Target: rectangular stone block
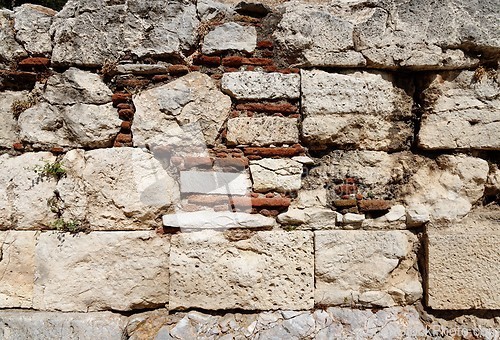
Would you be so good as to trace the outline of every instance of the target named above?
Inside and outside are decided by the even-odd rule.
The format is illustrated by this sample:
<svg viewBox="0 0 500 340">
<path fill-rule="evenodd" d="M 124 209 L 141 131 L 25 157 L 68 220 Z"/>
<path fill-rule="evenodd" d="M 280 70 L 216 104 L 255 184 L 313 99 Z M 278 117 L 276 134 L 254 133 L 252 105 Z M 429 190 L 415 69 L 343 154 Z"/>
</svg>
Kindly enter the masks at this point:
<svg viewBox="0 0 500 340">
<path fill-rule="evenodd" d="M 411 304 L 422 297 L 422 287 L 416 267 L 417 256 L 412 247 L 417 240 L 412 233 L 401 231 L 340 231 L 315 231 L 315 275 L 316 279 L 315 302 L 316 306 L 349 305 L 390 307 L 389 306 Z"/>
<path fill-rule="evenodd" d="M 299 190 L 301 186 L 301 180 L 303 169 L 302 163 L 297 162 L 289 159 L 274 159 L 267 158 L 260 160 L 250 162 L 250 170 L 253 182 L 253 188 L 255 192 L 264 192 L 271 191 L 286 192 Z"/>
<path fill-rule="evenodd" d="M 479 225 L 464 231 L 453 230 L 437 231 L 439 230 L 428 231 L 426 244 L 427 258 L 427 280 L 428 284 L 427 299 L 428 306 L 434 309 L 450 309 L 454 310 L 475 309 L 500 309 L 500 231 L 497 224 L 495 228 L 490 230 L 478 230 Z"/>
<path fill-rule="evenodd" d="M 249 71 L 233 72 L 224 74 L 221 81 L 222 91 L 237 99 L 295 99 L 300 97 L 300 75 L 296 74 L 269 73 Z"/>
<path fill-rule="evenodd" d="M 157 235 L 154 231 L 118 232 L 95 232 L 75 235 L 50 232 L 41 234 L 37 243 L 35 259 L 36 271 L 34 294 L 34 308 L 44 310 L 81 311 L 95 311 L 111 309 L 124 311 L 162 306 L 168 302 L 169 282 L 169 269 L 168 262 L 170 247 L 169 237 Z"/>
<path fill-rule="evenodd" d="M 197 211 L 195 212 L 181 212 L 163 216 L 163 225 L 166 227 L 171 227 L 187 229 L 216 229 L 239 228 L 268 228 L 272 227 L 276 224 L 274 219 L 258 214 L 252 214 L 240 212 L 222 211 L 223 212 L 207 211 Z M 252 206 L 251 198 L 248 198 L 248 202 L 246 207 L 250 210 Z M 240 206 L 238 208 L 245 208 Z"/>
<path fill-rule="evenodd" d="M 8 231 L 6 232 L 0 232 L 0 308 L 30 308 L 32 307 L 35 272 L 35 247 L 39 233 L 31 231 Z"/>
<path fill-rule="evenodd" d="M 175 234 L 172 238 L 172 247 L 170 267 L 171 273 L 171 286 L 169 304 L 170 310 L 177 309 L 201 308 L 210 310 L 231 309 L 259 310 L 278 309 L 312 309 L 314 304 L 313 298 L 314 280 L 313 236 L 311 232 L 301 231 L 292 232 L 276 231 L 247 232 L 229 231 L 224 233 L 213 231 Z"/>
<path fill-rule="evenodd" d="M 208 172 L 196 171 L 180 171 L 180 184 L 182 193 L 216 194 L 231 195 L 246 195 L 251 187 L 251 182 L 246 173 L 237 173 L 206 171 Z"/>
<path fill-rule="evenodd" d="M 0 312 L 0 339 L 5 340 L 36 339 L 91 339 L 98 340 L 121 339 L 127 323 L 127 317 L 109 312 L 87 313 L 38 312 L 34 311 L 5 310 Z"/>
<path fill-rule="evenodd" d="M 241 145 L 268 146 L 272 144 L 280 145 L 285 144 L 294 144 L 299 142 L 298 120 L 294 118 L 274 117 L 263 117 L 261 118 L 234 118 L 228 120 L 227 133 L 227 143 L 230 145 Z"/>
</svg>

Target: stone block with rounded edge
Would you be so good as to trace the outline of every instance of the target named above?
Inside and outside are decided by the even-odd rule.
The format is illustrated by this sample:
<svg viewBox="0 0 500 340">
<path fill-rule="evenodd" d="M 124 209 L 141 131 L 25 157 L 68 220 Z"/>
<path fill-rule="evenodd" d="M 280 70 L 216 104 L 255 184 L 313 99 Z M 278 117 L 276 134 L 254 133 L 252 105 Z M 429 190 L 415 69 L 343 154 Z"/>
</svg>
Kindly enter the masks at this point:
<svg viewBox="0 0 500 340">
<path fill-rule="evenodd" d="M 280 309 L 309 309 L 313 307 L 313 295 L 314 283 L 313 276 L 314 266 L 312 233 L 304 231 L 289 232 L 279 231 L 227 231 L 223 233 L 214 231 L 204 231 L 191 233 L 180 233 L 172 236 L 172 250 L 170 256 L 171 285 L 169 303 L 169 310 L 199 308 L 210 310 L 233 309 L 257 310 Z"/>
<path fill-rule="evenodd" d="M 257 32 L 254 26 L 243 26 L 237 23 L 229 22 L 216 27 L 204 37 L 202 45 L 202 53 L 206 54 L 210 54 L 233 50 L 234 51 L 240 51 L 250 53 L 254 52 L 257 44 Z"/>
<path fill-rule="evenodd" d="M 266 146 L 273 144 L 281 145 L 284 144 L 296 144 L 299 140 L 298 120 L 294 118 L 274 117 L 250 118 L 233 118 L 228 120 L 227 133 L 227 143 L 230 145 L 243 145 Z"/>
<path fill-rule="evenodd" d="M 253 190 L 256 192 L 264 192 L 271 191 L 286 192 L 299 190 L 301 186 L 301 180 L 303 169 L 303 164 L 290 159 L 276 159 L 266 158 L 250 162 L 250 170 L 253 183 Z"/>
<path fill-rule="evenodd" d="M 221 81 L 222 91 L 237 99 L 295 99 L 300 97 L 300 75 L 296 74 L 268 73 L 252 71 L 244 71 L 240 72 L 233 72 L 224 74 Z"/>
<path fill-rule="evenodd" d="M 84 311 L 116 310 L 129 311 L 134 309 L 155 308 L 163 305 L 168 302 L 169 282 L 169 268 L 168 261 L 170 249 L 170 237 L 161 236 L 152 231 L 117 232 L 96 232 L 72 235 L 67 233 L 52 232 L 42 233 L 38 240 L 35 255 L 35 282 L 33 308 L 41 310 Z"/>
</svg>

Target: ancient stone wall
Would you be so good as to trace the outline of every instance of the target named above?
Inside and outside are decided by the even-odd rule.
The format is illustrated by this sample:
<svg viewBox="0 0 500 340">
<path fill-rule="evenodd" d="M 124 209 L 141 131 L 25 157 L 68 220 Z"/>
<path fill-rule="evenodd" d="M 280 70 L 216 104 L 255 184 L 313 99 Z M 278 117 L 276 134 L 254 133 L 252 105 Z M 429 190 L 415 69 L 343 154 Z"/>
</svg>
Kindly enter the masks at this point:
<svg viewBox="0 0 500 340">
<path fill-rule="evenodd" d="M 0 12 L 0 339 L 420 339 L 431 338 L 498 339 L 500 335 L 500 52 L 500 7 L 497 0 L 474 1 L 322 0 L 247 2 L 232 0 L 70 0 L 60 12 L 29 4 Z"/>
</svg>

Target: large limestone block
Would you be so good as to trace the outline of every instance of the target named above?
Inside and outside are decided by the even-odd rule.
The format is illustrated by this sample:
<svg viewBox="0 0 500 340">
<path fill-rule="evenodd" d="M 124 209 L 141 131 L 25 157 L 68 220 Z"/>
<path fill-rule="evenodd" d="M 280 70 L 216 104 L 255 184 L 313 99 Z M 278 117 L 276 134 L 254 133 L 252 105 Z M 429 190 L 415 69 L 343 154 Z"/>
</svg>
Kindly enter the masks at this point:
<svg viewBox="0 0 500 340">
<path fill-rule="evenodd" d="M 55 217 L 48 206 L 48 200 L 53 197 L 56 186 L 56 179 L 51 176 L 46 176 L 36 171 L 47 163 L 53 163 L 56 159 L 51 153 L 45 152 L 39 152 L 37 153 L 28 153 L 18 156 L 10 156 L 6 154 L 0 156 L 0 229 L 36 229 L 49 225 Z"/>
<path fill-rule="evenodd" d="M 230 145 L 244 145 L 267 146 L 274 144 L 278 145 L 298 143 L 299 139 L 298 121 L 294 118 L 276 117 L 263 117 L 261 118 L 233 118 L 228 120 L 227 129 L 227 143 Z"/>
<path fill-rule="evenodd" d="M 128 319 L 124 316 L 109 312 L 87 313 L 70 313 L 6 310 L 0 312 L 0 338 L 4 340 L 35 339 L 65 339 L 69 340 L 90 339 L 100 340 L 121 339 Z"/>
<path fill-rule="evenodd" d="M 380 73 L 355 72 L 340 74 L 314 70 L 312 71 L 302 71 L 302 87 L 303 111 L 306 117 L 303 123 L 303 135 L 306 141 L 316 148 L 325 148 L 329 145 L 345 148 L 357 148 L 377 150 L 394 150 L 406 148 L 414 135 L 411 122 L 413 101 L 411 95 L 395 85 L 395 79 L 388 74 Z"/>
<path fill-rule="evenodd" d="M 173 204 L 179 200 L 179 189 L 177 183 L 153 155 L 140 149 L 130 148 L 116 148 L 112 149 L 102 149 L 89 151 L 77 150 L 70 151 L 63 160 L 67 170 L 67 176 L 59 181 L 58 188 L 64 217 L 70 220 L 82 221 L 94 230 L 123 230 L 150 229 L 161 225 L 161 215 L 170 209 Z"/>
<path fill-rule="evenodd" d="M 234 22 L 230 22 L 218 26 L 207 34 L 203 39 L 202 48 L 202 52 L 205 54 L 217 53 L 230 50 L 241 51 L 251 53 L 255 50 L 257 42 L 257 33 L 255 27 L 251 26 L 243 26 Z"/>
<path fill-rule="evenodd" d="M 417 240 L 413 234 L 400 231 L 315 231 L 315 275 L 316 279 L 315 304 L 319 306 L 344 305 L 380 306 L 384 307 L 411 304 L 422 297 L 422 287 L 416 267 L 417 258 L 413 248 Z"/>
<path fill-rule="evenodd" d="M 171 285 L 169 304 L 170 309 L 200 308 L 213 310 L 230 309 L 265 310 L 270 309 L 309 309 L 313 307 L 313 260 L 313 238 L 310 232 L 295 232 L 269 231 L 250 233 L 204 231 L 200 232 L 175 234 L 172 238 L 172 249 L 170 257 Z"/>
<path fill-rule="evenodd" d="M 26 231 L 7 231 L 5 232 L 0 232 L 0 273 L 3 273 L 0 277 L 0 308 L 32 308 L 35 271 L 35 247 L 38 236 L 38 232 Z M 2 334 L 0 329 L 0 336 Z"/>
<path fill-rule="evenodd" d="M 200 146 L 214 145 L 222 127 L 229 114 L 231 106 L 231 99 L 219 91 L 214 81 L 207 75 L 197 72 L 193 72 L 168 84 L 142 92 L 134 97 L 134 103 L 136 107 L 136 113 L 134 117 L 133 132 L 135 145 L 142 146 L 146 144 L 167 145 L 175 147 Z"/>
<path fill-rule="evenodd" d="M 294 99 L 300 97 L 300 75 L 296 74 L 268 73 L 252 71 L 237 72 L 225 73 L 221 81 L 222 90 L 237 99 Z"/>
<path fill-rule="evenodd" d="M 14 22 L 14 12 L 4 9 L 0 9 L 0 41 L 3 41 L 0 45 L 0 65 L 5 62 L 8 63 L 14 60 L 27 56 L 27 54 L 23 47 L 17 42 L 15 37 Z"/>
<path fill-rule="evenodd" d="M 198 21 L 195 4 L 189 1 L 177 0 L 166 2 L 146 2 L 138 0 L 117 3 L 113 2 L 78 0 L 71 0 L 56 16 L 51 29 L 54 39 L 52 62 L 57 65 L 102 66 L 107 62 L 115 60 L 128 53 L 141 57 L 156 56 L 181 56 L 183 51 L 189 50 L 196 41 Z"/>
<path fill-rule="evenodd" d="M 15 117 L 15 113 L 13 109 L 13 103 L 15 107 L 15 105 L 28 100 L 28 91 L 4 91 L 0 97 L 0 146 L 7 148 L 12 147 L 12 144 L 18 141 L 17 121 Z"/>
<path fill-rule="evenodd" d="M 290 159 L 274 159 L 266 158 L 261 160 L 251 161 L 250 166 L 250 170 L 253 182 L 253 188 L 255 192 L 264 192 L 271 191 L 286 192 L 299 190 L 301 186 L 301 180 L 303 169 L 303 164 Z"/>
<path fill-rule="evenodd" d="M 23 44 L 24 48 L 30 53 L 34 55 L 48 55 L 52 50 L 52 44 L 51 37 L 49 33 L 53 18 L 57 12 L 49 8 L 37 5 L 29 4 L 23 4 L 20 6 L 15 8 L 15 22 L 14 27 L 16 31 L 16 39 Z"/>
<path fill-rule="evenodd" d="M 471 71 L 453 72 L 436 76 L 430 85 L 424 92 L 424 99 L 428 105 L 425 107 L 426 111 L 422 119 L 419 135 L 419 146 L 425 149 L 467 149 L 500 150 L 500 72 L 489 70 L 479 69 L 475 72 Z"/>
<path fill-rule="evenodd" d="M 240 196 L 248 194 L 251 183 L 247 173 L 236 173 L 208 171 L 180 171 L 180 187 L 182 193 L 216 194 L 228 195 L 229 196 L 236 195 Z"/>
<path fill-rule="evenodd" d="M 36 276 L 34 294 L 34 308 L 42 310 L 83 311 L 96 311 L 110 309 L 124 311 L 136 309 L 159 307 L 168 302 L 169 280 L 169 262 L 170 242 L 169 237 L 159 235 L 152 231 L 116 232 L 94 232 L 87 234 L 72 235 L 49 232 L 41 234 L 36 247 Z"/>
<path fill-rule="evenodd" d="M 213 229 L 244 228 L 272 228 L 276 223 L 274 219 L 260 214 L 252 214 L 240 212 L 220 211 L 222 212 L 208 211 L 198 211 L 194 212 L 180 212 L 163 216 L 163 226 L 170 227 L 180 228 L 188 230 L 207 229 Z M 250 209 L 251 203 L 249 199 L 248 206 Z"/>
</svg>

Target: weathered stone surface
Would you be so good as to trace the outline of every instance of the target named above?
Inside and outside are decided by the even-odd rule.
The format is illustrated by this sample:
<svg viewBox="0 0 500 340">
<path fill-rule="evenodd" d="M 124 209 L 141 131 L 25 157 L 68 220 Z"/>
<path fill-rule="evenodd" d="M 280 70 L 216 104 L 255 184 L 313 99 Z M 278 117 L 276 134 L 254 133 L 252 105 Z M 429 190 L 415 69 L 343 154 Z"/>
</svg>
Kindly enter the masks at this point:
<svg viewBox="0 0 500 340">
<path fill-rule="evenodd" d="M 13 25 L 14 20 L 14 12 L 4 9 L 0 10 L 0 41 L 3 41 L 0 45 L 0 63 L 8 63 L 19 58 L 27 56 L 27 54 L 23 47 L 16 41 L 15 37 L 15 33 Z"/>
<path fill-rule="evenodd" d="M 28 98 L 28 92 L 24 91 L 4 91 L 0 97 L 0 146 L 5 147 L 12 147 L 12 144 L 18 141 L 17 122 L 15 118 L 15 112 L 12 108 L 17 106 L 16 104 L 24 103 Z"/>
<path fill-rule="evenodd" d="M 413 130 L 411 121 L 413 101 L 411 95 L 393 84 L 394 79 L 388 74 L 360 72 L 356 72 L 341 74 L 314 70 L 312 71 L 302 71 L 302 87 L 303 109 L 306 118 L 303 123 L 303 135 L 306 141 L 316 148 L 325 148 L 329 145 L 345 148 L 355 148 L 378 150 L 394 150 L 407 148 L 413 136 Z"/>
<path fill-rule="evenodd" d="M 330 209 L 310 207 L 302 209 L 294 208 L 289 209 L 287 212 L 278 215 L 277 220 L 280 224 L 287 226 L 297 226 L 306 229 L 326 229 L 335 228 L 337 220 L 337 212 Z"/>
<path fill-rule="evenodd" d="M 170 255 L 171 287 L 169 303 L 170 309 L 185 309 L 195 307 L 212 310 L 237 308 L 254 310 L 279 309 L 309 309 L 313 307 L 313 241 L 311 232 L 298 231 L 294 232 L 268 231 L 252 233 L 248 235 L 228 232 L 203 231 L 201 232 L 176 234 L 172 238 L 172 250 Z"/>
<path fill-rule="evenodd" d="M 161 215 L 171 208 L 174 203 L 179 201 L 179 192 L 178 185 L 168 172 L 164 170 L 160 162 L 150 154 L 140 149 L 128 148 L 116 148 L 87 151 L 74 150 L 67 153 L 63 160 L 67 170 L 67 176 L 59 181 L 57 188 L 59 193 L 64 217 L 69 220 L 84 221 L 92 230 L 121 230 L 150 229 L 161 225 Z"/>
<path fill-rule="evenodd" d="M 427 226 L 427 280 L 428 284 L 427 297 L 428 305 L 434 309 L 500 309 L 500 298 L 498 294 L 500 290 L 500 250 L 498 246 L 500 242 L 500 212 L 498 208 L 490 212 L 485 209 L 480 209 L 476 212 L 471 214 L 460 223 L 455 223 L 452 228 L 442 230 L 431 226 Z"/>
<path fill-rule="evenodd" d="M 103 340 L 116 339 L 121 339 L 127 322 L 127 318 L 123 316 L 109 312 L 89 313 L 70 313 L 44 312 L 13 310 L 0 311 L 0 337 L 5 340 L 32 339 L 66 339 L 70 340 L 87 339 Z"/>
<path fill-rule="evenodd" d="M 220 194 L 231 196 L 234 195 L 245 195 L 248 193 L 251 186 L 251 182 L 246 173 L 228 172 L 221 172 L 209 171 L 205 172 L 197 171 L 180 171 L 180 185 L 182 193 Z"/>
<path fill-rule="evenodd" d="M 315 231 L 315 274 L 316 278 L 315 305 L 322 306 L 355 304 L 365 306 L 392 306 L 400 304 L 410 304 L 422 297 L 422 289 L 418 272 L 415 268 L 417 259 L 412 247 L 417 240 L 413 234 L 400 231 Z"/>
<path fill-rule="evenodd" d="M 116 66 L 116 71 L 121 74 L 136 74 L 140 75 L 159 74 L 164 74 L 168 73 L 168 69 L 166 66 L 157 64 L 124 64 Z"/>
<path fill-rule="evenodd" d="M 298 120 L 293 118 L 273 117 L 264 117 L 262 118 L 237 118 L 229 119 L 227 129 L 227 141 L 229 145 L 244 145 L 267 146 L 273 144 L 293 144 L 298 142 L 299 138 L 299 132 L 297 124 Z"/>
<path fill-rule="evenodd" d="M 365 220 L 365 215 L 363 214 L 351 213 L 347 213 L 343 216 L 342 223 L 344 224 L 361 225 L 364 220 Z"/>
<path fill-rule="evenodd" d="M 301 186 L 301 178 L 303 170 L 303 165 L 300 163 L 290 159 L 276 159 L 266 158 L 259 160 L 250 162 L 250 170 L 253 182 L 253 190 L 256 192 L 266 192 L 271 191 L 286 192 L 299 190 Z"/>
<path fill-rule="evenodd" d="M 407 2 L 390 1 L 378 2 L 376 6 L 363 6 L 357 1 L 328 5 L 290 4 L 284 7 L 284 14 L 274 35 L 283 55 L 306 66 L 366 66 L 384 68 L 437 69 L 467 68 L 478 64 L 478 59 L 468 56 L 476 53 L 487 59 L 497 57 L 500 47 L 497 18 L 500 10 L 494 0 L 478 3 L 464 3 L 459 0 L 448 0 L 445 6 L 431 1 Z"/>
<path fill-rule="evenodd" d="M 58 13 L 51 28 L 51 33 L 54 37 L 54 46 L 52 58 L 53 64 L 60 65 L 100 66 L 109 61 L 116 60 L 128 52 L 139 57 L 176 55 L 180 56 L 183 51 L 187 50 L 196 42 L 198 21 L 195 4 L 189 1 L 177 0 L 168 2 L 147 2 L 135 0 L 117 4 L 113 2 L 73 0 L 66 4 L 63 10 Z M 108 33 L 103 36 L 102 32 Z"/>
<path fill-rule="evenodd" d="M 75 236 L 51 232 L 41 234 L 37 243 L 35 259 L 36 263 L 34 303 L 34 309 L 72 311 L 96 311 L 110 309 L 125 311 L 135 309 L 158 307 L 168 302 L 169 280 L 169 263 L 170 241 L 168 236 L 160 236 L 152 231 L 117 232 L 93 232 L 89 234 L 79 234 Z"/>
<path fill-rule="evenodd" d="M 485 190 L 485 194 L 491 196 L 496 195 L 500 195 L 500 167 L 497 165 L 493 164 L 490 168 L 490 172 L 489 172 L 486 184 Z"/>
<path fill-rule="evenodd" d="M 230 22 L 218 26 L 211 31 L 204 37 L 202 45 L 202 52 L 205 54 L 210 54 L 222 52 L 230 50 L 241 51 L 251 53 L 255 50 L 257 42 L 257 33 L 255 27 L 251 26 L 243 26 L 234 22 Z"/>
<path fill-rule="evenodd" d="M 15 22 L 14 27 L 16 31 L 16 39 L 23 44 L 24 48 L 31 54 L 36 55 L 49 55 L 52 50 L 52 44 L 51 37 L 49 33 L 53 18 L 57 12 L 49 8 L 37 5 L 29 4 L 23 4 L 20 6 L 15 8 Z"/>
<path fill-rule="evenodd" d="M 219 16 L 230 17 L 235 13 L 232 7 L 218 0 L 200 0 L 196 2 L 197 10 L 199 17 L 202 21 L 207 21 L 218 18 Z"/>
<path fill-rule="evenodd" d="M 47 204 L 49 199 L 53 196 L 53 192 L 56 187 L 56 179 L 51 176 L 46 176 L 42 173 L 37 173 L 38 169 L 43 167 L 46 162 L 51 163 L 55 162 L 55 157 L 51 153 L 45 152 L 27 153 L 15 157 L 5 154 L 0 156 L 0 229 L 37 229 L 48 225 L 55 218 Z"/>
<path fill-rule="evenodd" d="M 34 277 L 35 267 L 35 249 L 38 233 L 29 231 L 8 231 L 4 232 L 0 232 L 0 273 L 3 273 L 0 277 L 0 308 L 31 308 L 33 300 Z M 0 336 L 2 335 L 0 327 Z"/>
<path fill-rule="evenodd" d="M 296 74 L 268 73 L 249 71 L 244 71 L 240 72 L 224 73 L 221 84 L 223 91 L 237 99 L 292 99 L 300 97 L 300 75 Z"/>
<path fill-rule="evenodd" d="M 423 117 L 419 134 L 419 146 L 425 149 L 473 149 L 500 150 L 500 74 L 493 70 L 487 71 L 481 68 L 474 71 L 452 72 L 435 76 L 434 80 L 424 92 L 424 99 L 428 104 L 425 108 L 426 112 Z"/>
<path fill-rule="evenodd" d="M 276 224 L 274 219 L 258 214 L 251 214 L 239 212 L 221 211 L 223 212 L 203 211 L 198 211 L 194 212 L 180 212 L 163 216 L 163 225 L 167 227 L 173 227 L 191 230 L 202 229 L 217 229 L 240 228 L 268 228 L 272 227 Z M 249 207 L 251 205 L 249 200 Z"/>
<path fill-rule="evenodd" d="M 168 84 L 142 92 L 134 97 L 136 112 L 132 129 L 134 136 L 134 144 L 140 146 L 147 144 L 178 146 L 201 146 L 214 145 L 223 124 L 229 115 L 231 104 L 230 98 L 220 92 L 212 79 L 208 76 L 197 72 L 193 72 Z"/>
</svg>

